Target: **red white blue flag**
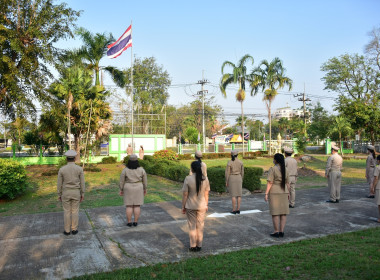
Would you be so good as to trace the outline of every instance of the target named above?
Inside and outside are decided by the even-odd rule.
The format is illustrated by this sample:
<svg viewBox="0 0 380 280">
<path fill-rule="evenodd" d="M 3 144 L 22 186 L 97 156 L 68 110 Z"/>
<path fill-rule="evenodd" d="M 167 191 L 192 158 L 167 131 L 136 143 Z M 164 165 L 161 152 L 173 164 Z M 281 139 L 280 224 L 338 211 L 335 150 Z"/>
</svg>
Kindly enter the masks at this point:
<svg viewBox="0 0 380 280">
<path fill-rule="evenodd" d="M 120 38 L 115 42 L 108 46 L 107 56 L 110 58 L 115 58 L 122 54 L 123 51 L 132 46 L 132 28 L 131 24 L 128 28 Z"/>
</svg>

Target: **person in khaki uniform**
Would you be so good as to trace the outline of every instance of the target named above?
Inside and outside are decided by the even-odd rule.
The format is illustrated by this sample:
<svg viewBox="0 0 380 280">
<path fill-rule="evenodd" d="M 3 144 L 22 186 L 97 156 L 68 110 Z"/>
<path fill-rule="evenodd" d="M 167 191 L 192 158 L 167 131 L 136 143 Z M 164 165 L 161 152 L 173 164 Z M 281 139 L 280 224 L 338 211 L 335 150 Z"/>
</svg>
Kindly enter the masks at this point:
<svg viewBox="0 0 380 280">
<path fill-rule="evenodd" d="M 189 175 L 185 178 L 182 190 L 183 191 L 182 208 L 182 213 L 186 214 L 188 222 L 190 244 L 189 251 L 194 252 L 200 251 L 202 247 L 204 227 L 204 223 L 205 215 L 208 210 L 208 198 L 210 187 L 208 179 L 204 178 L 200 162 L 199 161 L 195 161 L 191 163 L 192 175 Z"/>
<path fill-rule="evenodd" d="M 144 158 L 144 150 L 143 145 L 140 145 L 139 154 L 139 159 L 143 160 Z"/>
<path fill-rule="evenodd" d="M 375 198 L 375 194 L 376 193 L 372 192 L 372 185 L 374 178 L 374 172 L 376 164 L 376 155 L 374 146 L 370 145 L 368 145 L 367 148 L 369 154 L 366 161 L 366 176 L 367 182 L 369 185 L 369 195 L 366 197 L 371 198 Z"/>
<path fill-rule="evenodd" d="M 195 154 L 195 159 L 199 161 L 197 162 L 200 162 L 203 176 L 203 179 L 206 179 L 207 177 L 207 167 L 206 163 L 202 162 L 202 160 L 201 160 L 203 156 L 202 152 L 200 151 L 196 151 Z M 190 170 L 189 175 L 192 175 L 192 171 L 190 167 Z"/>
<path fill-rule="evenodd" d="M 270 214 L 272 217 L 272 221 L 274 229 L 274 232 L 269 235 L 276 238 L 284 237 L 284 230 L 286 223 L 287 218 L 287 214 L 289 214 L 289 175 L 286 169 L 284 156 L 278 153 L 274 155 L 274 161 L 273 159 L 274 166 L 269 169 L 268 173 L 267 182 L 267 186 L 264 199 L 267 203 L 269 199 Z"/>
<path fill-rule="evenodd" d="M 57 186 L 57 190 L 60 202 L 61 200 L 64 211 L 64 235 L 70 235 L 70 231 L 74 235 L 78 233 L 79 209 L 79 204 L 83 201 L 84 197 L 85 187 L 85 182 L 83 169 L 79 166 L 75 164 L 75 156 L 78 154 L 73 150 L 69 150 L 64 154 L 67 158 L 67 165 L 61 167 L 58 173 Z"/>
<path fill-rule="evenodd" d="M 131 145 L 132 144 L 128 144 L 127 150 L 126 151 L 128 156 L 129 156 L 133 154 L 133 149 Z"/>
<path fill-rule="evenodd" d="M 235 150 L 231 151 L 231 160 L 227 164 L 225 172 L 225 178 L 226 186 L 230 194 L 232 201 L 232 211 L 229 213 L 236 214 L 240 214 L 240 208 L 242 192 L 242 187 L 244 175 L 244 167 L 242 161 L 237 159 L 238 151 Z"/>
<path fill-rule="evenodd" d="M 339 148 L 340 147 L 337 147 L 335 143 L 331 143 L 331 151 L 332 155 L 328 158 L 325 173 L 326 178 L 328 178 L 328 185 L 330 192 L 330 199 L 325 202 L 332 203 L 339 203 L 340 198 L 341 184 L 341 172 L 343 160 L 341 156 L 338 154 Z"/>
<path fill-rule="evenodd" d="M 374 172 L 374 179 L 371 188 L 372 193 L 375 193 L 375 202 L 378 207 L 379 217 L 377 220 L 378 223 L 380 223 L 380 178 L 379 180 L 380 174 L 380 155 L 378 155 L 377 158 L 377 165 Z"/>
<path fill-rule="evenodd" d="M 285 161 L 286 171 L 288 172 L 289 178 L 289 183 L 290 187 L 289 192 L 290 197 L 289 200 L 289 208 L 294 208 L 295 204 L 295 196 L 296 198 L 295 188 L 298 175 L 298 170 L 297 161 L 292 157 L 292 153 L 294 152 L 292 148 L 286 147 L 285 149 L 284 147 L 285 157 Z"/>
<path fill-rule="evenodd" d="M 124 168 L 120 176 L 119 188 L 120 190 L 119 194 L 123 197 L 125 207 L 126 205 L 127 226 L 137 226 L 139 217 L 141 212 L 140 207 L 144 202 L 144 197 L 147 191 L 147 176 L 145 170 L 139 166 L 137 155 L 131 154 L 129 160 L 125 169 Z M 134 221 L 132 224 L 132 213 L 134 216 Z"/>
</svg>

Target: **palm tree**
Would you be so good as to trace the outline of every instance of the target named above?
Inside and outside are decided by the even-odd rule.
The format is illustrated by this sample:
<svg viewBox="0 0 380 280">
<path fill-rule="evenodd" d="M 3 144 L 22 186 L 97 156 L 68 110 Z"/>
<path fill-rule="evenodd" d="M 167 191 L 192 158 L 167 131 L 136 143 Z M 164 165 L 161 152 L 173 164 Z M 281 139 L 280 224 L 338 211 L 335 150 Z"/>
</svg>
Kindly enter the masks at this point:
<svg viewBox="0 0 380 280">
<path fill-rule="evenodd" d="M 241 103 L 241 121 L 242 119 L 241 125 L 242 129 L 243 157 L 244 155 L 244 116 L 243 103 L 245 99 L 245 85 L 246 81 L 249 81 L 250 77 L 247 73 L 247 67 L 244 65 L 249 61 L 251 61 L 253 66 L 254 61 L 253 57 L 247 54 L 242 57 L 239 61 L 237 65 L 229 61 L 225 61 L 222 65 L 221 70 L 223 76 L 222 77 L 220 83 L 220 88 L 222 93 L 226 98 L 226 89 L 228 85 L 233 84 L 239 84 L 239 89 L 236 94 L 236 100 Z M 232 69 L 232 73 L 224 73 L 225 66 L 230 66 Z"/>
<path fill-rule="evenodd" d="M 262 61 L 259 67 L 256 68 L 252 71 L 250 80 L 251 82 L 251 95 L 256 95 L 260 88 L 264 93 L 263 101 L 264 100 L 268 111 L 269 127 L 269 153 L 271 156 L 271 141 L 272 137 L 271 132 L 271 105 L 274 99 L 278 93 L 278 90 L 283 88 L 287 84 L 290 91 L 292 87 L 292 80 L 288 77 L 285 76 L 285 70 L 280 59 L 276 57 L 270 63 L 266 60 Z"/>
<path fill-rule="evenodd" d="M 347 119 L 342 116 L 336 116 L 334 120 L 335 121 L 335 125 L 332 128 L 330 132 L 332 133 L 337 132 L 339 136 L 339 140 L 341 148 L 341 154 L 343 155 L 342 136 L 343 132 L 344 134 L 348 134 L 352 132 L 352 129 L 350 124 L 347 120 Z"/>
<path fill-rule="evenodd" d="M 124 87 L 125 84 L 123 72 L 114 67 L 110 66 L 104 67 L 100 66 L 100 61 L 106 54 L 108 48 L 106 47 L 114 41 L 112 34 L 100 33 L 93 34 L 87 30 L 83 28 L 79 28 L 76 32 L 81 38 L 84 44 L 79 50 L 75 51 L 74 56 L 78 56 L 82 58 L 87 64 L 87 68 L 95 72 L 95 85 L 98 86 L 100 85 L 100 70 L 103 69 L 108 72 L 117 86 Z"/>
</svg>

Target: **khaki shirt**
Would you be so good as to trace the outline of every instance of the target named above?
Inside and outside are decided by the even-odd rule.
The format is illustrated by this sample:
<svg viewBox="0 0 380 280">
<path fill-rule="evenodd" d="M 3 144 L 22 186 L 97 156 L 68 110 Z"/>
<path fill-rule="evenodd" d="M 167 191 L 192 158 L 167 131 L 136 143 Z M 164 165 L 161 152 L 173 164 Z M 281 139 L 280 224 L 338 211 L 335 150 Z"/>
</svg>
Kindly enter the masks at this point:
<svg viewBox="0 0 380 280">
<path fill-rule="evenodd" d="M 227 165 L 225 172 L 225 179 L 227 184 L 228 180 L 228 179 L 230 175 L 241 175 L 243 181 L 244 175 L 244 167 L 242 161 L 236 158 L 234 161 L 230 160 Z"/>
<path fill-rule="evenodd" d="M 63 196 L 62 195 L 63 190 L 73 190 L 77 189 L 80 190 L 80 193 L 82 197 L 85 191 L 85 182 L 83 168 L 77 165 L 73 162 L 69 162 L 68 164 L 60 168 L 59 173 L 58 171 L 57 187 L 57 191 L 59 196 Z"/>
<path fill-rule="evenodd" d="M 120 176 L 120 180 L 119 187 L 120 191 L 123 191 L 125 183 L 137 183 L 141 182 L 143 185 L 143 189 L 146 190 L 147 186 L 147 175 L 145 171 L 142 167 L 138 167 L 137 169 L 130 169 L 126 167 L 127 168 L 124 168 Z"/>
<path fill-rule="evenodd" d="M 279 165 L 275 165 L 269 169 L 268 174 L 267 181 L 273 183 L 271 187 L 269 192 L 272 193 L 289 193 L 287 186 L 285 185 L 285 189 L 284 191 L 281 187 L 282 181 L 282 177 L 281 168 Z M 286 171 L 285 176 L 285 184 L 287 184 L 289 183 L 289 174 L 285 168 Z"/>
<path fill-rule="evenodd" d="M 285 163 L 286 169 L 288 172 L 289 176 L 293 176 L 297 177 L 298 175 L 298 170 L 297 161 L 293 158 L 289 156 L 285 158 Z"/>
<path fill-rule="evenodd" d="M 182 190 L 184 192 L 188 192 L 188 198 L 186 202 L 185 207 L 186 209 L 195 210 L 201 210 L 206 208 L 205 192 L 211 191 L 210 190 L 210 186 L 209 182 L 207 178 L 206 179 L 202 181 L 198 195 L 197 196 L 196 187 L 196 175 L 194 174 L 192 175 L 188 175 L 185 179 Z"/>
<path fill-rule="evenodd" d="M 144 150 L 140 148 L 139 151 L 139 157 L 142 161 L 144 157 Z"/>
<path fill-rule="evenodd" d="M 335 153 L 328 158 L 325 172 L 325 176 L 328 176 L 331 171 L 341 171 L 342 167 L 343 160 L 341 156 L 337 153 Z"/>
<path fill-rule="evenodd" d="M 131 155 L 133 152 L 133 151 L 132 147 L 127 147 L 127 151 L 126 149 L 127 155 Z"/>
<path fill-rule="evenodd" d="M 374 177 L 377 177 L 378 179 L 377 185 L 375 187 L 376 190 L 380 190 L 380 177 L 379 179 L 380 171 L 380 165 L 376 166 L 376 167 L 374 171 Z"/>
<path fill-rule="evenodd" d="M 207 165 L 203 162 L 201 162 L 201 166 L 203 178 L 204 180 L 207 176 Z M 189 175 L 192 175 L 193 174 L 191 168 L 190 169 Z"/>
</svg>

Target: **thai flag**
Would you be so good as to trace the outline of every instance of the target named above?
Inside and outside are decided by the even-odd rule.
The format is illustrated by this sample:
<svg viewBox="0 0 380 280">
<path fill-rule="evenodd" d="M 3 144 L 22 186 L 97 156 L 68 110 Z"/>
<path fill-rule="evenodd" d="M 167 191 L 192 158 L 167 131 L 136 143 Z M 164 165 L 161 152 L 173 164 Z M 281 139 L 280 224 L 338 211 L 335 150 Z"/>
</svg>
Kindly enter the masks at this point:
<svg viewBox="0 0 380 280">
<path fill-rule="evenodd" d="M 211 138 L 213 139 L 217 137 L 217 134 L 215 134 L 217 133 L 213 134 Z"/>
<path fill-rule="evenodd" d="M 229 135 L 224 139 L 228 140 L 232 139 L 234 135 L 235 134 L 231 134 Z"/>
<path fill-rule="evenodd" d="M 132 26 L 130 25 L 126 31 L 124 33 L 117 41 L 112 44 L 108 46 L 107 56 L 110 58 L 115 58 L 122 54 L 123 51 L 132 46 Z"/>
<path fill-rule="evenodd" d="M 246 140 L 248 140 L 250 136 L 249 133 L 245 133 L 244 138 Z"/>
</svg>

